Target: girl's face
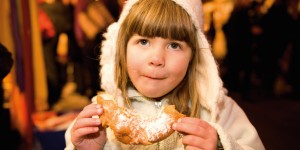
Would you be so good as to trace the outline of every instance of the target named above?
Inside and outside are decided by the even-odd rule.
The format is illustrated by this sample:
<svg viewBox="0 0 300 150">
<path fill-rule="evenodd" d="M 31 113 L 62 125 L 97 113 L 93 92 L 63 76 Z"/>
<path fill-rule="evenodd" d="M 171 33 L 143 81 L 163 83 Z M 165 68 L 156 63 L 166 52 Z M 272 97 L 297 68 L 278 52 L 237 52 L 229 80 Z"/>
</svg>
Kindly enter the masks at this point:
<svg viewBox="0 0 300 150">
<path fill-rule="evenodd" d="M 141 94 L 147 97 L 154 98 L 158 98 L 164 96 L 172 90 L 182 81 L 186 74 L 189 63 L 191 59 L 192 50 L 191 49 L 186 42 L 168 39 L 157 37 L 152 38 L 140 36 L 136 34 L 129 39 L 127 46 L 127 66 L 128 72 L 130 79 L 133 84 Z"/>
</svg>

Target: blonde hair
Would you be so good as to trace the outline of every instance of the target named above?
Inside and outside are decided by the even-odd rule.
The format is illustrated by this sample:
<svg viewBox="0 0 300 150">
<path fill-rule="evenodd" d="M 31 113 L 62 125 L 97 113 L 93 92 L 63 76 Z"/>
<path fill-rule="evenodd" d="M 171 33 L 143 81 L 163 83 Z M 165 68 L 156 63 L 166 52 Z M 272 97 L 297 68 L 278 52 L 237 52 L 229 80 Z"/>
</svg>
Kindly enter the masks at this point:
<svg viewBox="0 0 300 150">
<path fill-rule="evenodd" d="M 140 0 L 135 4 L 134 4 L 120 27 L 117 41 L 118 45 L 117 46 L 115 76 L 117 86 L 121 91 L 126 103 L 130 105 L 130 101 L 128 100 L 127 87 L 132 84 L 127 73 L 126 56 L 126 49 L 128 41 L 133 34 L 149 37 L 159 37 L 177 40 L 184 41 L 192 48 L 192 58 L 189 65 L 189 68 L 182 82 L 165 96 L 169 99 L 169 103 L 175 105 L 177 110 L 189 116 L 199 117 L 200 113 L 200 99 L 198 93 L 199 89 L 195 82 L 196 80 L 197 69 L 200 64 L 200 49 L 197 41 L 197 30 L 192 21 L 188 13 L 180 6 L 171 0 Z M 191 102 L 191 108 L 189 108 L 189 102 Z"/>
</svg>

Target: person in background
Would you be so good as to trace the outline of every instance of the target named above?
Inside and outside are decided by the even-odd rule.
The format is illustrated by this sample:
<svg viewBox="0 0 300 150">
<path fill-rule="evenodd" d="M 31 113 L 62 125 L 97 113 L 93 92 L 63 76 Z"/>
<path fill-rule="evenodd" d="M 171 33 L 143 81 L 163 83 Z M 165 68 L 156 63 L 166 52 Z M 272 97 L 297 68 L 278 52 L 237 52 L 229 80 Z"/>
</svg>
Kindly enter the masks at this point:
<svg viewBox="0 0 300 150">
<path fill-rule="evenodd" d="M 100 89 L 100 83 L 98 75 L 99 70 L 94 68 L 99 68 L 99 62 L 98 58 L 100 54 L 99 45 L 103 39 L 102 35 L 106 30 L 107 27 L 116 20 L 118 19 L 121 6 L 119 5 L 117 0 L 97 0 L 99 1 L 91 0 L 78 0 L 72 3 L 74 7 L 74 31 L 76 40 L 80 48 L 81 54 L 82 54 L 81 69 L 83 79 L 84 79 L 78 88 L 80 88 L 80 92 L 90 98 L 97 93 Z"/>
<path fill-rule="evenodd" d="M 73 28 L 74 21 L 73 17 L 73 13 L 74 7 L 70 4 L 65 4 L 64 1 L 60 0 L 55 1 L 39 0 L 39 15 L 40 29 L 42 37 L 43 51 L 47 78 L 48 92 L 48 102 L 50 110 L 58 102 L 61 96 L 63 88 L 69 80 L 71 80 L 79 84 L 82 79 L 81 72 L 76 69 L 81 67 L 79 67 L 81 59 L 81 55 L 79 47 L 75 39 Z M 70 70 L 74 71 L 72 72 L 67 70 L 69 66 L 73 66 Z M 72 79 L 69 78 L 71 75 Z"/>
<path fill-rule="evenodd" d="M 11 120 L 10 113 L 9 109 L 5 107 L 5 105 L 6 101 L 4 95 L 4 91 L 2 87 L 2 82 L 5 77 L 10 71 L 13 65 L 13 60 L 12 55 L 4 45 L 0 43 L 0 142 L 1 140 L 0 145 L 2 147 L 8 147 L 13 150 L 17 150 L 19 145 L 21 144 L 21 139 L 20 135 L 18 131 L 12 128 L 11 124 Z"/>
<path fill-rule="evenodd" d="M 203 32 L 203 19 L 201 0 L 128 0 L 125 5 L 118 21 L 109 26 L 107 31 L 104 35 L 106 40 L 102 42 L 100 61 L 101 67 L 100 77 L 104 95 L 100 94 L 92 99 L 93 103 L 86 106 L 68 128 L 65 134 L 66 150 L 76 149 L 81 150 L 86 149 L 90 150 L 111 149 L 115 150 L 120 149 L 161 149 L 165 150 L 184 149 L 199 149 L 214 150 L 218 149 L 235 150 L 239 149 L 250 150 L 265 150 L 264 146 L 255 128 L 251 123 L 242 109 L 233 99 L 228 96 L 219 75 L 218 67 L 212 54 L 210 46 Z M 99 118 L 103 113 L 103 107 L 96 102 L 97 96 L 104 97 L 108 95 L 113 98 L 118 105 L 132 110 L 146 117 L 152 117 L 158 115 L 162 107 L 173 104 L 177 110 L 187 116 L 172 125 L 175 132 L 165 139 L 148 146 L 140 145 L 127 145 L 118 141 L 111 128 L 103 128 Z"/>
<path fill-rule="evenodd" d="M 225 34 L 227 42 L 227 47 L 228 53 L 224 59 L 223 64 L 226 69 L 223 75 L 224 85 L 231 91 L 239 92 L 245 95 L 249 89 L 250 91 L 251 85 L 252 61 L 253 52 L 252 47 L 253 42 L 252 25 L 252 0 L 236 0 L 234 4 L 234 8 L 228 20 L 223 27 Z M 243 97 L 247 99 L 247 96 Z"/>
<path fill-rule="evenodd" d="M 259 8 L 260 17 L 258 25 L 259 25 L 261 29 L 260 40 L 257 44 L 256 50 L 257 52 L 256 56 L 258 60 L 257 69 L 256 73 L 261 83 L 260 84 L 264 91 L 266 91 L 265 94 L 273 95 L 276 96 L 276 84 L 277 80 L 281 78 L 284 71 L 280 66 L 281 62 L 280 62 L 289 48 L 289 46 L 292 41 L 293 36 L 295 35 L 295 31 L 293 31 L 293 26 L 294 24 L 292 19 L 288 12 L 288 1 L 284 0 L 265 0 L 263 4 Z"/>
<path fill-rule="evenodd" d="M 293 20 L 293 33 L 291 50 L 289 56 L 288 55 L 289 59 L 286 76 L 286 79 L 290 86 L 291 85 L 292 90 L 290 94 L 291 97 L 295 100 L 300 100 L 300 77 L 299 79 L 300 73 L 300 69 L 299 65 L 300 63 L 300 59 L 297 57 L 300 56 L 300 36 L 299 38 L 300 32 L 300 27 L 299 29 L 300 23 L 300 0 L 289 0 L 289 12 Z"/>
<path fill-rule="evenodd" d="M 40 26 L 42 35 L 46 69 L 47 73 L 48 89 L 49 94 L 48 101 L 50 108 L 55 109 L 61 106 L 61 102 L 74 97 L 81 100 L 92 97 L 94 95 L 100 90 L 100 82 L 98 76 L 98 70 L 93 68 L 99 68 L 98 58 L 99 54 L 99 43 L 101 43 L 102 37 L 102 33 L 106 31 L 107 26 L 117 19 L 121 8 L 121 1 L 113 0 L 101 0 L 97 1 L 93 0 L 61 0 L 53 1 L 39 0 L 39 19 L 41 23 Z"/>
</svg>

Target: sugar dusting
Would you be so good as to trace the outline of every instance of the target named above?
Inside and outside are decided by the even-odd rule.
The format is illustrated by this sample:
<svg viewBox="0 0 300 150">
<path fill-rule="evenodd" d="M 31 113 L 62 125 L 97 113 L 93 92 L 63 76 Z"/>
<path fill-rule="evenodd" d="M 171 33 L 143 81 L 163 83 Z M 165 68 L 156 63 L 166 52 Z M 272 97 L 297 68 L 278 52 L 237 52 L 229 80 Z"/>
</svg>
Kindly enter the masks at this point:
<svg viewBox="0 0 300 150">
<path fill-rule="evenodd" d="M 147 120 L 143 123 L 146 123 L 146 127 L 145 128 L 148 138 L 149 141 L 154 141 L 159 138 L 159 135 L 162 134 L 166 133 L 171 130 L 170 122 L 171 122 L 174 120 L 167 115 L 168 114 L 162 113 L 161 112 L 160 116 L 159 116 L 155 118 L 149 118 L 149 120 Z"/>
<path fill-rule="evenodd" d="M 171 117 L 169 117 L 166 113 L 162 112 L 157 116 L 155 117 L 147 117 L 139 115 L 133 111 L 131 110 L 127 110 L 123 112 L 123 114 L 118 110 L 115 114 L 116 120 L 117 118 L 117 122 L 116 126 L 117 130 L 123 130 L 121 129 L 125 127 L 128 128 L 131 132 L 128 136 L 133 139 L 140 140 L 142 141 L 139 141 L 133 141 L 138 143 L 141 142 L 147 142 L 147 140 L 151 142 L 154 142 L 160 138 L 158 137 L 167 133 L 171 130 L 171 126 L 170 123 L 174 121 Z M 146 138 L 143 136 L 147 136 Z"/>
</svg>

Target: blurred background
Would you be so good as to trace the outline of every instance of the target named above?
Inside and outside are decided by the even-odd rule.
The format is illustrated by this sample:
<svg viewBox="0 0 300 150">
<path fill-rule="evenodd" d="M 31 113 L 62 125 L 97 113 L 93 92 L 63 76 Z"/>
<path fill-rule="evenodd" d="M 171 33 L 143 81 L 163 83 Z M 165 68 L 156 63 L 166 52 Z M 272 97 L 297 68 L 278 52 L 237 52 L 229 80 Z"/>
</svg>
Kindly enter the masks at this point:
<svg viewBox="0 0 300 150">
<path fill-rule="evenodd" d="M 100 91 L 99 66 L 100 45 L 107 26 L 117 20 L 125 0 L 1 0 L 0 5 L 0 75 L 1 79 L 0 100 L 0 146 L 7 147 L 13 150 L 42 150 L 65 149 L 64 135 L 65 130 L 81 109 L 86 105 L 90 103 L 90 99 Z M 213 49 L 213 53 L 219 65 L 220 74 L 229 93 L 245 111 L 250 120 L 257 129 L 266 149 L 278 150 L 287 149 L 298 149 L 297 143 L 300 139 L 300 86 L 300 69 L 299 65 L 300 37 L 299 27 L 300 4 L 299 0 L 203 0 L 204 20 L 205 24 L 203 28 Z"/>
</svg>

